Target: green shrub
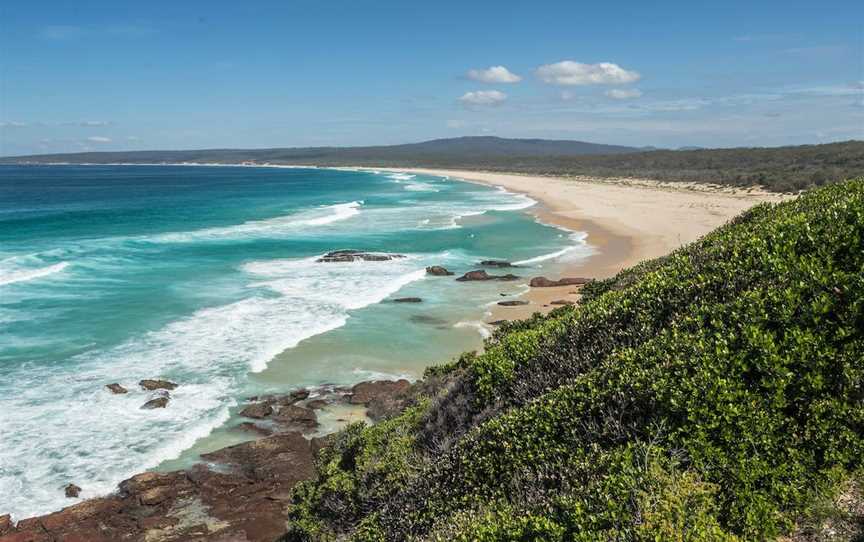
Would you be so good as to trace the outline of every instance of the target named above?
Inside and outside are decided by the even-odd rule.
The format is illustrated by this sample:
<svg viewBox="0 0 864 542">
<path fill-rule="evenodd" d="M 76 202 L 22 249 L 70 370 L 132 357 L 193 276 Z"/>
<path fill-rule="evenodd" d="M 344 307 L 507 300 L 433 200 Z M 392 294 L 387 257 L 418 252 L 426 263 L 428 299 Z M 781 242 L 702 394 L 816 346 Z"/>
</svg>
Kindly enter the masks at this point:
<svg viewBox="0 0 864 542">
<path fill-rule="evenodd" d="M 465 356 L 444 371 L 452 380 L 441 395 L 377 427 L 349 427 L 320 459 L 318 480 L 297 487 L 291 509 L 291 540 L 346 538 L 385 540 L 765 540 L 793 530 L 837 484 L 862 467 L 864 441 L 864 179 L 828 186 L 781 205 L 760 205 L 693 244 L 587 287 L 584 305 L 502 327 L 488 342 L 483 354 Z"/>
</svg>

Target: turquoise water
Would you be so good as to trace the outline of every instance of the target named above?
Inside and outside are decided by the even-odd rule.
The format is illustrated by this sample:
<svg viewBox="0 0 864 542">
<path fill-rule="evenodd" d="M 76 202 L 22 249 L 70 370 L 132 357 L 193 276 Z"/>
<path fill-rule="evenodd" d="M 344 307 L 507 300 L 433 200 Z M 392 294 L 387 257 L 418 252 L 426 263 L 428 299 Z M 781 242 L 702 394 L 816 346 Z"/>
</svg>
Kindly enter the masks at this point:
<svg viewBox="0 0 864 542">
<path fill-rule="evenodd" d="M 461 283 L 425 275 L 425 266 L 439 263 L 458 273 L 470 270 L 479 259 L 499 258 L 525 262 L 526 268 L 554 265 L 558 258 L 582 258 L 590 252 L 579 236 L 536 223 L 524 210 L 534 203 L 527 197 L 447 178 L 388 173 L 284 168 L 152 166 L 0 166 L 0 499 L 0 512 L 22 518 L 68 506 L 61 487 L 72 481 L 83 488 L 82 499 L 112 491 L 119 481 L 143 469 L 184 465 L 201 451 L 234 439 L 227 428 L 244 396 L 326 383 L 349 384 L 374 377 L 419 377 L 424 367 L 480 345 L 485 306 L 503 293 L 521 292 L 522 284 Z M 315 263 L 316 256 L 341 247 L 400 253 L 408 258 L 386 262 Z M 180 383 L 166 410 L 139 410 L 150 396 L 136 387 L 138 379 L 164 377 Z M 425 299 L 419 306 L 388 303 L 388 298 L 411 295 Z M 131 393 L 112 396 L 103 387 L 119 381 Z"/>
</svg>

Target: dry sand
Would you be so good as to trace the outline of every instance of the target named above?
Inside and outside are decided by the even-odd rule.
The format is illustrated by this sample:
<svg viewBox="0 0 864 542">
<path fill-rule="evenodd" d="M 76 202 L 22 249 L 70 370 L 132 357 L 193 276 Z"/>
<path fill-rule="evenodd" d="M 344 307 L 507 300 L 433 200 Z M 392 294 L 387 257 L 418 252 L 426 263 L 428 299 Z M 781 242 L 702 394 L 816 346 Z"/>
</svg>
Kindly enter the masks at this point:
<svg viewBox="0 0 864 542">
<path fill-rule="evenodd" d="M 756 189 L 738 190 L 718 186 L 693 183 L 666 183 L 636 179 L 595 179 L 584 177 L 565 178 L 457 170 L 398 169 L 398 171 L 446 176 L 501 187 L 511 191 L 526 194 L 540 203 L 531 210 L 542 222 L 571 230 L 587 232 L 587 243 L 595 248 L 596 254 L 569 267 L 563 276 L 605 278 L 641 261 L 665 255 L 682 245 L 694 241 L 759 202 L 778 202 L 790 197 Z M 537 311 L 546 312 L 555 307 L 550 303 L 555 300 L 579 301 L 576 289 L 572 287 L 533 288 L 522 297 L 531 304 L 517 307 L 495 307 L 489 321 L 524 318 Z"/>
</svg>

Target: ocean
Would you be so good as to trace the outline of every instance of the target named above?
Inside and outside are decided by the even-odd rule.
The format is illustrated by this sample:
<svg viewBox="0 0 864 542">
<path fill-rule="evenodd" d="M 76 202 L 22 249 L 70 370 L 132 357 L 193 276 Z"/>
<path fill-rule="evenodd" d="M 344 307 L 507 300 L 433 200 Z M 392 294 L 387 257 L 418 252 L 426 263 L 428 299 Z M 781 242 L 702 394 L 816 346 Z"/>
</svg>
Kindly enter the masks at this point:
<svg viewBox="0 0 864 542">
<path fill-rule="evenodd" d="M 539 224 L 526 210 L 536 203 L 526 196 L 445 177 L 386 172 L 319 169 L 214 166 L 63 166 L 0 166 L 0 514 L 11 513 L 17 519 L 50 512 L 77 501 L 65 498 L 62 487 L 71 482 L 82 487 L 81 499 L 110 493 L 119 481 L 143 470 L 186 467 L 202 452 L 249 438 L 231 429 L 245 396 L 327 384 L 348 385 L 373 378 L 419 378 L 425 367 L 482 346 L 484 313 L 501 295 L 523 292 L 524 282 L 457 283 L 453 277 L 427 277 L 425 266 L 442 265 L 459 274 L 475 268 L 480 259 L 504 259 L 521 263 L 520 276 L 553 273 L 561 261 L 582 259 L 592 253 L 582 234 Z M 140 410 L 151 395 L 136 385 L 143 378 L 165 378 L 180 384 L 166 409 Z M 383 262 L 319 263 L 317 257 L 340 248 L 403 254 L 407 257 Z M 104 386 L 117 381 L 130 393 L 113 396 Z M 388 301 L 403 296 L 422 297 L 422 304 L 401 304 Z M 335 426 L 339 414 L 322 415 Z"/>
</svg>

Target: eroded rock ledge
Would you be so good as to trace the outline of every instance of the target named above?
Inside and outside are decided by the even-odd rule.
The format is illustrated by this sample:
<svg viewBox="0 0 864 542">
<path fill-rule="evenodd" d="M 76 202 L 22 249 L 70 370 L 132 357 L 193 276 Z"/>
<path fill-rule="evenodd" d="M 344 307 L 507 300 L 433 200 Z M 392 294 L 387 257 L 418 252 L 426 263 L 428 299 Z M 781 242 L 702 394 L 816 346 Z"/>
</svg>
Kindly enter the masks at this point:
<svg viewBox="0 0 864 542">
<path fill-rule="evenodd" d="M 144 472 L 120 483 L 117 492 L 107 497 L 86 500 L 49 515 L 21 520 L 15 526 L 8 515 L 0 517 L 0 542 L 184 542 L 189 541 L 272 542 L 285 532 L 285 508 L 290 490 L 297 482 L 314 477 L 314 453 L 326 443 L 326 438 L 306 438 L 318 425 L 315 410 L 337 402 L 367 406 L 370 418 L 379 419 L 401 410 L 407 404 L 410 384 L 407 380 L 364 382 L 349 388 L 328 387 L 311 394 L 308 390 L 296 390 L 292 393 L 251 398 L 241 415 L 255 421 L 243 422 L 239 426 L 259 438 L 202 455 L 202 462 L 187 470 L 168 472 Z"/>
</svg>

